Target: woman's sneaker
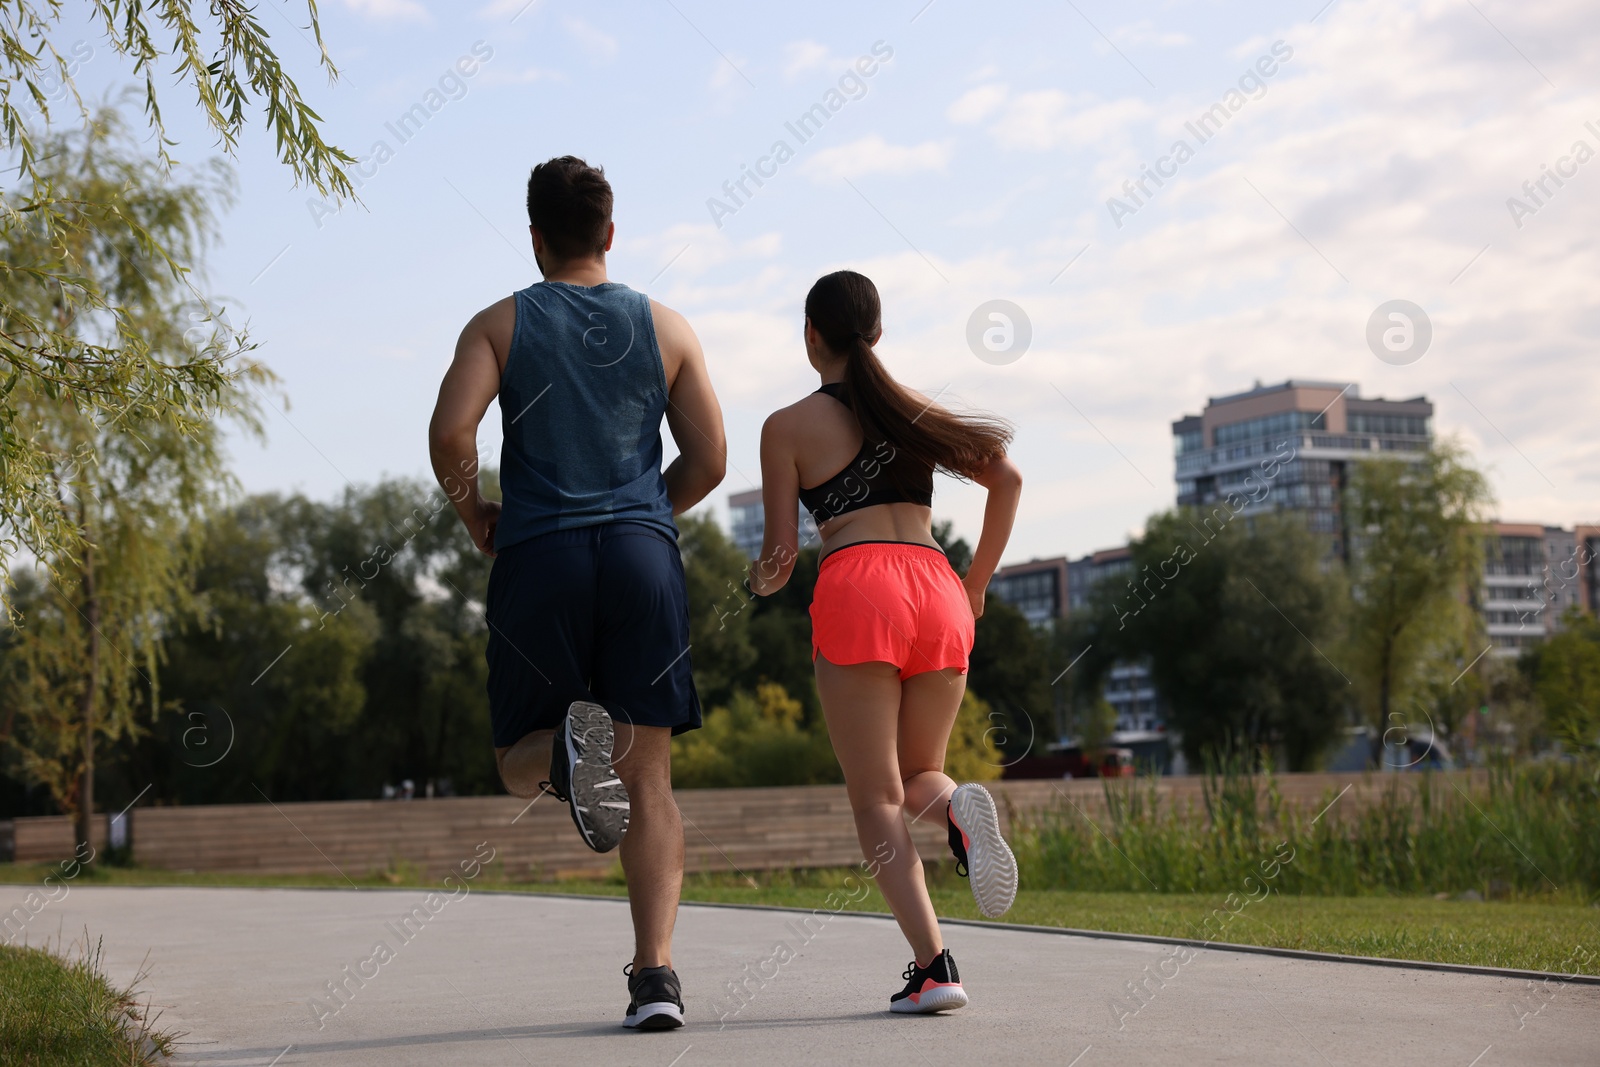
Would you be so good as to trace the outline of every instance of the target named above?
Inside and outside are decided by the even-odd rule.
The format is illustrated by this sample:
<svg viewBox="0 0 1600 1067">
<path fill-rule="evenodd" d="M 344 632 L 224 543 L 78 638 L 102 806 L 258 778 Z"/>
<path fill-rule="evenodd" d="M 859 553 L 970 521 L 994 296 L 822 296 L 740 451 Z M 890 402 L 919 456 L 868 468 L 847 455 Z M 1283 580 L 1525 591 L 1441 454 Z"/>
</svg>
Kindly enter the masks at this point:
<svg viewBox="0 0 1600 1067">
<path fill-rule="evenodd" d="M 958 873 L 968 877 L 971 889 L 980 912 L 987 917 L 996 918 L 1008 911 L 1014 901 L 1018 886 L 1017 865 L 1013 854 L 1001 835 L 997 811 L 991 795 L 980 784 L 964 784 L 957 787 L 950 800 L 947 814 L 950 847 L 956 858 Z"/>
<path fill-rule="evenodd" d="M 615 734 L 613 720 L 601 705 L 577 700 L 570 705 L 568 714 L 556 732 L 552 746 L 549 788 L 558 798 L 568 801 L 571 816 L 585 843 L 596 852 L 606 853 L 619 844 L 628 826 L 630 805 L 626 789 L 614 771 L 611 761 Z"/>
<path fill-rule="evenodd" d="M 630 1000 L 624 1022 L 624 1027 L 650 1030 L 680 1028 L 684 1022 L 681 986 L 678 977 L 672 969 L 666 966 L 637 969 L 630 962 L 623 970 L 627 976 Z"/>
<path fill-rule="evenodd" d="M 960 982 L 955 962 L 948 950 L 944 950 L 925 968 L 919 967 L 913 959 L 902 976 L 907 979 L 907 985 L 900 993 L 891 998 L 890 1011 L 898 1013 L 932 1013 L 965 1007 L 970 1002 Z"/>
</svg>

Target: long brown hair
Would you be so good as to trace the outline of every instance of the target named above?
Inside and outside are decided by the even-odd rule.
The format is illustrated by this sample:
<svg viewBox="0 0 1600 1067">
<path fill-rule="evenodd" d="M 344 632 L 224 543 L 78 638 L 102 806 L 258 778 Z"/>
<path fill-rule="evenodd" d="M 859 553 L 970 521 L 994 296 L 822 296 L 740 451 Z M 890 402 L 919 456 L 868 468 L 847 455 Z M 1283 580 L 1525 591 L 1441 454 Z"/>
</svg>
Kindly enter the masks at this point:
<svg viewBox="0 0 1600 1067">
<path fill-rule="evenodd" d="M 1004 455 L 1013 435 L 1007 422 L 985 415 L 959 415 L 921 399 L 895 381 L 872 349 L 881 333 L 881 301 L 873 281 L 848 269 L 823 276 L 812 286 L 805 303 L 805 315 L 832 353 L 845 357 L 844 400 L 856 416 L 868 441 L 884 441 L 919 463 L 965 478 L 975 478 L 992 459 Z M 915 465 L 891 462 L 884 466 L 892 481 L 902 489 L 915 487 Z"/>
</svg>

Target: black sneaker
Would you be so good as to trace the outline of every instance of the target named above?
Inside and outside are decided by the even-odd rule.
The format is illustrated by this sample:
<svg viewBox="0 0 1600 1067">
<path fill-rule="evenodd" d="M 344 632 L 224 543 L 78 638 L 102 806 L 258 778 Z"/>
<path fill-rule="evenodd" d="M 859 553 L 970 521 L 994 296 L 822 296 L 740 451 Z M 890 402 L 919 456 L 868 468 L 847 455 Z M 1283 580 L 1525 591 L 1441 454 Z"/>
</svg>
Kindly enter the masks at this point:
<svg viewBox="0 0 1600 1067">
<path fill-rule="evenodd" d="M 684 1022 L 680 980 L 673 970 L 666 966 L 644 968 L 636 970 L 631 962 L 623 970 L 627 976 L 630 999 L 624 1021 L 624 1027 L 648 1030 L 671 1029 L 681 1027 Z"/>
<path fill-rule="evenodd" d="M 611 716 L 598 704 L 577 700 L 571 706 L 553 741 L 548 789 L 559 798 L 568 801 L 572 818 L 585 843 L 598 854 L 608 852 L 619 844 L 628 826 L 630 807 L 627 791 L 613 769 L 611 761 L 615 732 Z"/>
<path fill-rule="evenodd" d="M 946 948 L 925 968 L 919 967 L 913 959 L 902 976 L 907 980 L 907 986 L 890 1000 L 890 1011 L 897 1013 L 932 1013 L 965 1007 L 970 1002 L 961 984 L 953 957 Z"/>
<path fill-rule="evenodd" d="M 1015 858 L 1000 833 L 998 816 L 992 797 L 983 786 L 969 783 L 958 786 L 952 795 L 947 812 L 950 847 L 957 860 L 957 873 L 969 877 L 970 887 L 981 913 L 995 919 L 1008 911 L 1014 901 L 1018 886 L 1018 876 Z"/>
</svg>

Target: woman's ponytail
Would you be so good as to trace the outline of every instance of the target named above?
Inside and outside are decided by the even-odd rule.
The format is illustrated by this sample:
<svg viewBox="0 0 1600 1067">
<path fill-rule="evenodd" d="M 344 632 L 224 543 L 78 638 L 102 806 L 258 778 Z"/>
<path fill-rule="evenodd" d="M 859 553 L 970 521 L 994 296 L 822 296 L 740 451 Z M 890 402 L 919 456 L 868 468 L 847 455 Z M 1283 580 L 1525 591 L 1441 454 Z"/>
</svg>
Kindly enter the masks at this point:
<svg viewBox="0 0 1600 1067">
<path fill-rule="evenodd" d="M 805 306 L 806 316 L 831 351 L 844 356 L 844 399 L 856 415 L 868 441 L 887 441 L 899 454 L 963 478 L 975 478 L 992 459 L 1004 455 L 1013 433 L 1006 423 L 988 416 L 958 415 L 915 396 L 893 379 L 872 348 L 881 333 L 881 305 L 877 289 L 867 277 L 852 271 L 839 271 L 820 278 L 808 294 Z M 890 462 L 884 467 L 892 482 L 905 491 L 916 487 L 917 465 Z"/>
</svg>

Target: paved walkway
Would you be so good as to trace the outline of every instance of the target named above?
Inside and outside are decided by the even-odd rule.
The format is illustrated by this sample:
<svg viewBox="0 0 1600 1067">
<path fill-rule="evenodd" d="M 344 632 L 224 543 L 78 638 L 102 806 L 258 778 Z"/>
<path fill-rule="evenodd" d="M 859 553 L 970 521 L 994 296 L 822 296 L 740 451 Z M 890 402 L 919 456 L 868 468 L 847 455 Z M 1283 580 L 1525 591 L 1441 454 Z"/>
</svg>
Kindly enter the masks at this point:
<svg viewBox="0 0 1600 1067">
<path fill-rule="evenodd" d="M 685 906 L 678 925 L 677 967 L 683 979 L 690 1024 L 681 1030 L 643 1035 L 620 1028 L 626 997 L 621 968 L 632 952 L 625 903 L 472 891 L 453 900 L 419 891 L 82 887 L 41 910 L 27 926 L 27 939 L 103 937 L 105 966 L 119 982 L 148 969 L 143 985 L 167 1027 L 187 1031 L 177 1063 L 233 1067 L 590 1064 L 690 1067 L 718 1064 L 1016 1065 L 1208 1064 L 1441 1065 L 1445 1067 L 1600 1063 L 1600 986 L 1554 983 L 1542 989 L 1508 978 L 1358 966 L 1206 950 L 1185 961 L 1165 946 L 959 926 L 946 931 L 973 1000 L 968 1009 L 943 1017 L 893 1017 L 883 1011 L 909 954 L 896 928 L 884 919 L 838 915 L 800 927 L 796 913 Z M 22 895 L 24 887 L 4 886 L 0 903 Z M 1127 987 L 1145 982 L 1142 1007 Z"/>
</svg>

